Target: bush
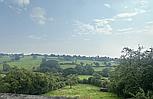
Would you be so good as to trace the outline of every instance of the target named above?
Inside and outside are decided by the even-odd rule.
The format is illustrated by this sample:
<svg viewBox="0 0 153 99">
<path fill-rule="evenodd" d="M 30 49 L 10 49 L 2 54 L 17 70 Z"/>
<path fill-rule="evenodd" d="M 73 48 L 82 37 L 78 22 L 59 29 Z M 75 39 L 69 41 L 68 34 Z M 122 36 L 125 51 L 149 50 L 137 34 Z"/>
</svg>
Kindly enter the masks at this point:
<svg viewBox="0 0 153 99">
<path fill-rule="evenodd" d="M 60 67 L 59 63 L 57 62 L 59 61 L 53 60 L 47 60 L 49 61 L 44 61 L 41 63 L 39 68 L 38 71 L 43 72 L 54 72 L 55 73 L 63 71 L 62 70 Z"/>
<path fill-rule="evenodd" d="M 94 76 L 93 77 L 89 77 L 88 79 L 79 80 L 79 83 L 85 84 L 89 84 L 100 87 L 108 88 L 109 81 L 106 79 L 102 79 L 100 75 L 98 74 L 94 74 Z"/>
<path fill-rule="evenodd" d="M 116 93 L 120 96 L 122 96 L 126 98 L 130 98 L 133 96 L 130 94 L 133 94 L 137 96 L 137 97 L 141 96 L 142 98 L 143 99 L 145 95 L 149 91 L 153 91 L 153 72 L 152 74 L 153 68 L 153 48 L 151 48 L 150 52 L 149 50 L 142 52 L 142 48 L 140 47 L 139 46 L 138 50 L 134 51 L 134 50 L 128 48 L 124 48 L 122 52 L 123 52 L 123 54 L 120 59 L 120 64 L 115 69 L 112 73 L 110 78 L 111 86 L 111 90 Z M 141 88 L 144 90 L 143 94 L 141 90 L 139 93 L 139 88 Z"/>
<path fill-rule="evenodd" d="M 131 99 L 153 99 L 153 92 L 148 91 L 147 95 L 142 88 L 139 88 L 139 90 L 136 95 L 130 94 L 134 97 Z"/>
<path fill-rule="evenodd" d="M 13 69 L 8 73 L 2 78 L 1 77 L 0 84 L 1 82 L 0 87 L 0 93 L 9 93 L 26 94 L 33 94 L 31 95 L 42 94 L 48 92 L 48 91 L 57 89 L 61 88 L 65 86 L 65 82 L 62 76 L 57 76 L 52 74 L 48 74 L 35 72 L 31 72 L 24 69 Z"/>
</svg>

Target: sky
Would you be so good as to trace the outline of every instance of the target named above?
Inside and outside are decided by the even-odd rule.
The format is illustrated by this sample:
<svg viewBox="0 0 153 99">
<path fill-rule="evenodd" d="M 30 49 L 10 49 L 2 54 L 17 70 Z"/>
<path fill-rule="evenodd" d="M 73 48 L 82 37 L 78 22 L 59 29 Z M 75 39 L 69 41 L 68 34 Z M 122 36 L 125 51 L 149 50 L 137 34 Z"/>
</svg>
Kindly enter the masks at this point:
<svg viewBox="0 0 153 99">
<path fill-rule="evenodd" d="M 145 49 L 153 46 L 153 0 L 0 0 L 0 52 L 9 53 L 46 53 L 78 55 L 97 56 L 97 55 L 102 56 L 119 57 L 124 46 L 125 47 L 129 47 L 134 49 L 138 47 L 138 44 L 143 45 Z"/>
</svg>

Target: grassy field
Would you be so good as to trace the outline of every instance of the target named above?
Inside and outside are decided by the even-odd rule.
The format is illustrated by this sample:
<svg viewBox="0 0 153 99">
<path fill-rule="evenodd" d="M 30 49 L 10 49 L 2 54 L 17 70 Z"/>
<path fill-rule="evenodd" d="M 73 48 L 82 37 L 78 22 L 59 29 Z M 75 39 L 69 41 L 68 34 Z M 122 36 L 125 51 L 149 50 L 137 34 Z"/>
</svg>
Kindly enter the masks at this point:
<svg viewBox="0 0 153 99">
<path fill-rule="evenodd" d="M 11 66 L 15 66 L 21 68 L 29 69 L 30 70 L 34 67 L 38 67 L 40 65 L 42 58 L 43 57 L 39 57 L 36 59 L 34 59 L 30 56 L 24 56 L 26 57 L 19 59 L 21 60 L 10 62 L 7 63 Z M 90 64 L 94 62 L 98 62 L 97 61 L 83 60 L 77 60 L 77 64 L 80 64 L 78 63 L 83 62 L 85 64 Z M 68 64 L 64 65 L 61 65 L 61 68 L 65 69 L 68 68 L 73 68 L 77 65 L 73 65 Z M 0 58 L 0 63 L 6 61 L 10 61 L 10 60 L 9 56 L 5 56 Z M 100 71 L 106 67 L 93 67 L 95 71 Z M 58 58 L 56 59 L 60 62 L 58 63 L 72 63 L 72 61 L 70 61 L 58 60 Z M 104 65 L 103 62 L 99 62 L 100 66 L 103 66 Z M 2 64 L 0 64 L 0 69 L 2 69 Z"/>
<path fill-rule="evenodd" d="M 92 85 L 83 84 L 79 84 L 75 86 L 73 86 L 70 90 L 69 86 L 67 86 L 61 89 L 54 91 L 49 92 L 44 95 L 47 96 L 62 96 L 73 97 L 77 96 L 81 98 L 79 99 L 120 99 L 120 98 L 113 94 L 108 92 L 103 92 L 99 91 L 99 87 L 92 86 Z"/>
<path fill-rule="evenodd" d="M 93 77 L 90 75 L 79 75 L 78 77 L 80 80 L 87 79 L 90 77 Z"/>
<path fill-rule="evenodd" d="M 61 68 L 65 69 L 68 68 L 75 68 L 76 65 L 61 65 Z M 94 67 L 92 68 L 96 71 L 101 71 L 105 68 L 107 67 Z"/>
<path fill-rule="evenodd" d="M 8 56 L 2 56 L 4 57 L 0 57 L 0 63 L 5 61 L 9 61 L 10 60 Z"/>
<path fill-rule="evenodd" d="M 41 58 L 33 59 L 31 58 L 33 57 L 23 57 L 25 58 L 21 58 L 19 61 L 11 62 L 7 63 L 11 66 L 15 66 L 20 68 L 24 68 L 27 69 L 32 70 L 33 67 L 38 67 L 39 66 L 41 62 Z"/>
<path fill-rule="evenodd" d="M 33 67 L 38 67 L 40 65 L 41 61 L 41 57 L 39 57 L 36 59 L 34 59 L 30 56 L 24 56 L 26 57 L 19 59 L 21 60 L 9 62 L 6 63 L 9 64 L 12 68 L 14 66 L 20 68 L 24 68 L 30 70 L 32 70 Z M 2 68 L 2 64 L 0 64 L 0 70 Z M 5 58 L 8 60 L 10 59 Z M 4 60 L 4 59 L 3 58 L 3 60 Z M 2 61 L 2 60 L 1 59 L 1 61 Z"/>
<path fill-rule="evenodd" d="M 96 71 L 101 71 L 105 68 L 107 67 L 94 67 L 92 68 Z"/>
<path fill-rule="evenodd" d="M 69 68 L 75 68 L 77 66 L 75 65 L 60 65 L 60 67 L 64 69 Z"/>
</svg>

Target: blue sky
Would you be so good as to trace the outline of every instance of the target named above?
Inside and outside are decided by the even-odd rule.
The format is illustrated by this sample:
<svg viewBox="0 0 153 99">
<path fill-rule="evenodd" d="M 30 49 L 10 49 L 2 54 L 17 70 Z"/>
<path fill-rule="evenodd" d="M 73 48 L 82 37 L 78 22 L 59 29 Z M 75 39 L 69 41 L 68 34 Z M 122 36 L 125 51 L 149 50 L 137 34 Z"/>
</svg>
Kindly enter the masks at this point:
<svg viewBox="0 0 153 99">
<path fill-rule="evenodd" d="M 96 55 L 105 56 L 119 57 L 121 51 L 123 47 L 137 48 L 137 45 L 140 44 L 147 48 L 153 46 L 153 5 L 153 0 L 0 0 L 0 52 L 13 53 L 44 53 L 67 54 L 76 54 L 96 56 Z"/>
</svg>

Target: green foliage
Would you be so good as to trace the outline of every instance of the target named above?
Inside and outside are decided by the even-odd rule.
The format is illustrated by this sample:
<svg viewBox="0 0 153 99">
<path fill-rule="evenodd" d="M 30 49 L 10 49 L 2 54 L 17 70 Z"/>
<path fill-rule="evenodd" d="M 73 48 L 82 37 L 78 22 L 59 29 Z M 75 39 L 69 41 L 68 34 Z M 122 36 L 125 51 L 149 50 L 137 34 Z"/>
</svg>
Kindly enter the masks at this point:
<svg viewBox="0 0 153 99">
<path fill-rule="evenodd" d="M 130 94 L 134 97 L 131 99 L 153 99 L 153 92 L 148 91 L 147 95 L 142 88 L 139 88 L 139 90 L 136 95 Z"/>
<path fill-rule="evenodd" d="M 33 59 L 37 59 L 38 58 L 37 54 L 31 54 L 31 55 Z"/>
<path fill-rule="evenodd" d="M 0 88 L 0 92 L 3 92 L 8 93 L 10 89 L 11 85 L 8 83 L 2 82 L 1 80 Z"/>
<path fill-rule="evenodd" d="M 11 68 L 9 64 L 5 63 L 3 63 L 3 72 L 8 72 Z"/>
<path fill-rule="evenodd" d="M 77 84 L 79 79 L 78 78 L 76 75 L 71 75 L 73 74 L 67 76 L 67 83 L 70 87 L 71 88 L 73 87 L 71 86 Z"/>
<path fill-rule="evenodd" d="M 66 68 L 68 69 L 64 69 L 63 72 L 64 75 L 77 74 L 77 70 L 74 68 Z"/>
<path fill-rule="evenodd" d="M 57 72 L 61 71 L 60 65 L 59 65 L 58 61 L 54 60 L 47 60 L 49 61 L 45 61 L 40 64 L 39 71 L 44 72 Z"/>
<path fill-rule="evenodd" d="M 109 77 L 110 68 L 105 68 L 99 73 L 104 77 Z"/>
<path fill-rule="evenodd" d="M 94 69 L 90 66 L 76 66 L 75 69 L 77 70 L 77 74 L 82 75 L 92 75 L 94 73 Z"/>
<path fill-rule="evenodd" d="M 101 65 L 97 62 L 94 62 L 94 63 L 96 67 L 100 66 Z"/>
<path fill-rule="evenodd" d="M 77 66 L 74 68 L 68 68 L 63 70 L 63 74 L 66 75 L 74 74 L 83 75 L 92 75 L 94 73 L 94 69 L 90 66 Z"/>
<path fill-rule="evenodd" d="M 79 83 L 85 84 L 89 84 L 100 87 L 108 88 L 109 81 L 107 79 L 103 79 L 103 77 L 97 73 L 94 73 L 93 76 L 89 77 L 90 78 L 81 79 L 80 78 Z"/>
<path fill-rule="evenodd" d="M 64 87 L 65 85 L 64 79 L 60 76 L 57 76 L 52 74 L 48 74 L 33 72 L 28 71 L 24 69 L 19 69 L 15 68 L 13 69 L 3 77 L 0 81 L 1 85 L 0 83 L 0 92 L 3 93 L 10 93 L 27 94 L 42 94 L 48 92 L 48 91 L 58 89 Z"/>
<path fill-rule="evenodd" d="M 116 92 L 119 95 L 125 97 L 131 97 L 131 93 L 135 95 L 138 94 L 139 88 L 142 88 L 146 94 L 149 90 L 153 90 L 153 72 L 152 74 L 153 68 L 153 49 L 142 52 L 142 47 L 139 47 L 138 50 L 134 51 L 134 50 L 128 48 L 124 48 L 122 52 L 123 52 L 123 56 L 122 54 L 120 61 L 120 65 L 116 68 L 114 72 L 112 72 L 110 81 L 111 83 L 110 87 L 112 91 Z"/>
<path fill-rule="evenodd" d="M 14 54 L 10 56 L 12 62 L 13 61 L 20 60 L 20 54 Z"/>
</svg>

